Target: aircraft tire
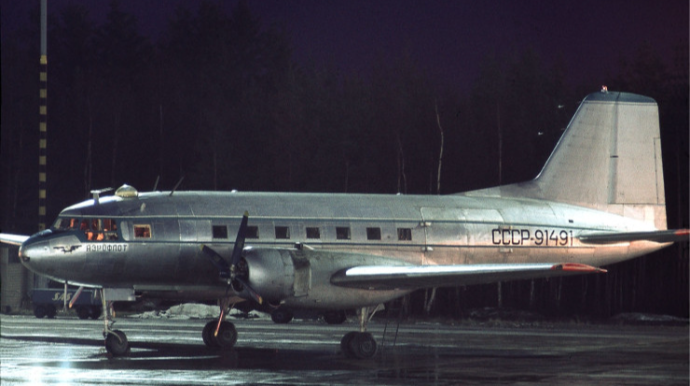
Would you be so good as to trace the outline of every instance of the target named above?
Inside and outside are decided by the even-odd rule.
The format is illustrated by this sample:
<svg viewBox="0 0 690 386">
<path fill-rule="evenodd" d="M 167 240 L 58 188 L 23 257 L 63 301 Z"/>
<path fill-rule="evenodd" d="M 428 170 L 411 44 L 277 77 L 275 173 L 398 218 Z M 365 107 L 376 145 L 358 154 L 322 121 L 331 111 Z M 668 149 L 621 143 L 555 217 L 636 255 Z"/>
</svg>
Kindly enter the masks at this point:
<svg viewBox="0 0 690 386">
<path fill-rule="evenodd" d="M 353 358 L 355 357 L 353 352 L 350 347 L 350 343 L 354 337 L 354 336 L 358 334 L 360 332 L 352 331 L 347 333 L 346 333 L 341 340 L 341 349 L 346 358 Z"/>
<path fill-rule="evenodd" d="M 237 342 L 238 336 L 236 329 L 233 323 L 224 320 L 221 324 L 218 334 L 215 338 L 215 341 L 222 350 L 231 349 L 235 344 Z M 213 334 L 213 332 L 210 333 Z"/>
<path fill-rule="evenodd" d="M 344 311 L 331 311 L 323 314 L 324 321 L 328 324 L 341 324 L 346 320 L 346 316 Z"/>
<path fill-rule="evenodd" d="M 217 323 L 216 321 L 209 321 L 204 327 L 202 331 L 202 339 L 205 345 L 209 348 L 215 349 L 220 347 L 213 335 L 214 334 Z"/>
<path fill-rule="evenodd" d="M 290 310 L 281 308 L 276 308 L 271 314 L 271 318 L 274 323 L 279 324 L 286 324 L 290 322 L 293 318 L 293 314 Z"/>
<path fill-rule="evenodd" d="M 124 356 L 129 350 L 129 346 L 127 338 L 124 332 L 119 330 L 115 330 L 109 333 L 105 341 L 106 351 L 114 357 Z"/>
<path fill-rule="evenodd" d="M 367 332 L 357 332 L 352 338 L 349 343 L 349 347 L 354 357 L 358 359 L 369 359 L 374 357 L 377 351 L 377 345 L 375 340 L 371 334 Z"/>
</svg>

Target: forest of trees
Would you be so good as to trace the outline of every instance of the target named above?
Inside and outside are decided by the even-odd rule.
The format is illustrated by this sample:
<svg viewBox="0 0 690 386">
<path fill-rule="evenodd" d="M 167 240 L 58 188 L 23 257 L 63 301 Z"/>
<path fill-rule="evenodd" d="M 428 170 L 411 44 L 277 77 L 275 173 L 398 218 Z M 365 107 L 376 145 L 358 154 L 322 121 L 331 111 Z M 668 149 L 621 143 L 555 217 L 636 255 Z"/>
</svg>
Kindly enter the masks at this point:
<svg viewBox="0 0 690 386">
<path fill-rule="evenodd" d="M 566 81 L 568 64 L 558 61 L 546 64 L 534 50 L 524 49 L 510 55 L 488 55 L 466 95 L 432 79 L 409 55 L 401 53 L 396 61 L 378 61 L 366 75 L 343 72 L 333 63 L 304 65 L 293 58 L 289 31 L 263 24 L 242 1 L 228 13 L 215 2 L 202 2 L 193 10 L 179 8 L 157 42 L 141 34 L 136 19 L 112 2 L 105 23 L 95 24 L 84 7 L 72 4 L 49 16 L 48 95 L 48 221 L 64 207 L 87 197 L 90 190 L 127 184 L 149 191 L 160 176 L 159 189 L 171 189 L 183 175 L 182 190 L 215 190 L 445 194 L 528 180 L 536 176 L 584 96 L 599 89 L 601 82 L 575 86 Z M 424 309 L 429 290 L 411 294 L 408 313 L 457 316 L 468 308 L 491 306 L 537 310 L 552 314 L 604 317 L 625 311 L 654 312 L 688 317 L 688 243 L 612 267 L 603 275 L 439 289 L 432 307 Z M 36 26 L 2 38 L 2 65 L 1 224 L 3 232 L 32 233 L 38 221 L 38 176 L 39 32 Z M 619 73 L 607 75 L 608 89 L 652 96 L 659 102 L 669 228 L 688 227 L 688 42 L 675 42 L 676 61 L 666 64 L 649 43 L 641 43 L 633 57 L 620 57 Z M 443 134 L 443 164 L 439 175 L 439 156 Z"/>
</svg>

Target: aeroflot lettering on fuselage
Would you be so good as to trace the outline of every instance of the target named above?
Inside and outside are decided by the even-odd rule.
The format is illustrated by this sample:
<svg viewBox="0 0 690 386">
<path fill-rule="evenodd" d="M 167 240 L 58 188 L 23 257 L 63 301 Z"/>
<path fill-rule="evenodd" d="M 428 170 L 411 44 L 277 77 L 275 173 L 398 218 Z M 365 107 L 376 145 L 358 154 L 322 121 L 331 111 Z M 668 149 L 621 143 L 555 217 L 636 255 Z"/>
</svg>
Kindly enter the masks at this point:
<svg viewBox="0 0 690 386">
<path fill-rule="evenodd" d="M 128 248 L 128 244 L 113 244 L 108 243 L 104 244 L 86 244 L 86 252 L 126 252 Z"/>
<path fill-rule="evenodd" d="M 533 246 L 573 246 L 573 236 L 572 231 L 557 229 L 538 229 L 534 230 L 526 229 L 505 229 L 497 228 L 491 230 L 492 236 L 492 242 L 494 245 Z"/>
</svg>

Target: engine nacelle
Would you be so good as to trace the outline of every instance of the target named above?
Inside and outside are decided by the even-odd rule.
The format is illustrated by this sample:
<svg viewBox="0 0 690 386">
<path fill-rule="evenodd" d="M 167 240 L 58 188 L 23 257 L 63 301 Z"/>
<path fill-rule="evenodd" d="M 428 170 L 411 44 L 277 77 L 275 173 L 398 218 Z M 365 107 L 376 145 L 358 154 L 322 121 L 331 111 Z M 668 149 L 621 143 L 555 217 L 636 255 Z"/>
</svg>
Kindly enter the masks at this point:
<svg viewBox="0 0 690 386">
<path fill-rule="evenodd" d="M 293 258 L 288 250 L 270 249 L 248 249 L 243 252 L 248 272 L 248 284 L 267 301 L 274 303 L 294 295 L 295 272 Z"/>
</svg>

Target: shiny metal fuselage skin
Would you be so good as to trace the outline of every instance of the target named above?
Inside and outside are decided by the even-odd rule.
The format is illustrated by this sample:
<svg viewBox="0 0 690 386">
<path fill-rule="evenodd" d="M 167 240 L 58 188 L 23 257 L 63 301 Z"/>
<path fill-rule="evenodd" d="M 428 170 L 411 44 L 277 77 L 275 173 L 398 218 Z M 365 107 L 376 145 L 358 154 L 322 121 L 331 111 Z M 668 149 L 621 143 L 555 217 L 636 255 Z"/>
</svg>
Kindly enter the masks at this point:
<svg viewBox="0 0 690 386">
<path fill-rule="evenodd" d="M 218 271 L 200 249 L 200 245 L 207 245 L 227 259 L 231 254 L 242 213 L 249 211 L 249 226 L 256 227 L 259 238 L 246 239 L 246 246 L 260 255 L 263 249 L 284 252 L 285 263 L 284 278 L 263 278 L 291 288 L 281 302 L 293 308 L 345 309 L 380 303 L 408 293 L 411 289 L 371 290 L 338 287 L 330 283 L 331 275 L 345 268 L 367 265 L 435 265 L 500 263 L 571 262 L 600 266 L 632 258 L 662 248 L 665 244 L 642 242 L 601 245 L 582 244 L 578 239 L 579 235 L 590 232 L 654 230 L 647 223 L 592 209 L 542 200 L 458 195 L 436 196 L 214 192 L 150 192 L 132 198 L 109 196 L 76 204 L 62 211 L 59 218 L 114 219 L 119 225 L 117 240 L 89 241 L 83 231 L 54 229 L 32 236 L 21 248 L 22 261 L 30 269 L 59 281 L 95 286 L 134 288 L 138 292 L 161 291 L 177 293 L 180 297 L 210 299 L 227 296 L 227 282 L 219 278 Z M 137 224 L 150 225 L 152 236 L 148 239 L 136 239 L 132 231 Z M 213 225 L 227 226 L 227 238 L 213 238 Z M 368 239 L 367 228 L 380 228 L 380 239 Z M 336 227 L 349 228 L 349 238 L 338 239 Z M 276 238 L 276 227 L 288 228 L 289 238 Z M 319 238 L 308 238 L 306 228 L 319 228 Z M 409 230 L 407 236 L 400 240 L 399 229 Z M 296 249 L 296 242 L 305 247 Z"/>
</svg>

